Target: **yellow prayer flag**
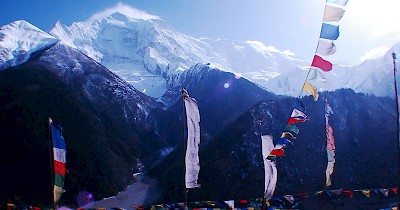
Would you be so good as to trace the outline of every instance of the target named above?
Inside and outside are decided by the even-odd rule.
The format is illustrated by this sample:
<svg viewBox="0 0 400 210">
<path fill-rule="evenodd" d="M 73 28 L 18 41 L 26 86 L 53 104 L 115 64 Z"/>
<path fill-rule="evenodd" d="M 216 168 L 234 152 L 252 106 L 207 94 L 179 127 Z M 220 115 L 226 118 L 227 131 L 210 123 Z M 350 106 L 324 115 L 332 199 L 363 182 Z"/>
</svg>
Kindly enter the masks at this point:
<svg viewBox="0 0 400 210">
<path fill-rule="evenodd" d="M 283 132 L 280 138 L 284 138 L 289 137 L 292 139 L 296 139 L 295 135 L 294 137 L 292 133 L 288 132 Z"/>
<path fill-rule="evenodd" d="M 313 86 L 307 81 L 304 83 L 303 90 L 309 93 L 313 96 L 314 100 L 314 101 L 318 101 L 318 97 L 319 97 L 318 93 L 317 88 Z"/>
<path fill-rule="evenodd" d="M 362 190 L 362 192 L 365 196 L 369 198 L 370 196 L 370 190 Z"/>
<path fill-rule="evenodd" d="M 58 203 L 59 200 L 61 196 L 64 191 L 62 188 L 55 185 L 54 184 L 53 192 L 53 196 L 55 205 L 57 203 Z"/>
</svg>

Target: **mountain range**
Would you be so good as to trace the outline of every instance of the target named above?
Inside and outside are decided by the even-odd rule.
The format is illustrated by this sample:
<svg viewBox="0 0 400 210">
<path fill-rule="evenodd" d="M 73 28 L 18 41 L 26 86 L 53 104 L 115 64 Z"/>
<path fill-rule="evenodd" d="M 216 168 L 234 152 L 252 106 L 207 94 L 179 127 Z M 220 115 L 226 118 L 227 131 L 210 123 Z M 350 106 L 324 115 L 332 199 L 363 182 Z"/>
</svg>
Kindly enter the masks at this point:
<svg viewBox="0 0 400 210">
<path fill-rule="evenodd" d="M 66 192 L 63 196 L 65 203 L 73 203 L 76 195 L 82 191 L 90 191 L 99 199 L 114 195 L 136 181 L 134 173 L 143 173 L 157 180 L 162 197 L 148 199 L 145 203 L 182 200 L 182 144 L 185 134 L 181 124 L 184 118 L 180 89 L 185 87 L 191 96 L 196 98 L 200 109 L 202 141 L 200 153 L 201 169 L 199 180 L 203 187 L 190 193 L 190 199 L 216 200 L 260 196 L 262 191 L 261 185 L 263 178 L 259 154 L 259 136 L 263 133 L 272 134 L 277 140 L 291 112 L 293 104 L 307 75 L 309 62 L 257 41 L 235 43 L 228 40 L 197 39 L 173 30 L 163 20 L 156 18 L 140 18 L 118 12 L 66 26 L 58 21 L 48 34 L 22 19 L 0 28 L 0 129 L 2 133 L 0 166 L 8 171 L 0 184 L 4 187 L 0 197 L 22 196 L 20 200 L 48 202 L 51 196 L 45 189 L 51 189 L 49 178 L 49 136 L 46 122 L 48 117 L 65 127 L 64 136 L 67 142 L 67 165 Z M 393 92 L 391 51 L 383 57 L 366 61 L 358 65 L 334 65 L 334 69 L 326 74 L 328 82 L 319 86 L 322 96 L 328 98 L 336 112 L 332 120 L 337 142 L 337 163 L 333 177 L 334 187 L 354 188 L 391 186 L 395 185 L 396 167 L 394 163 L 395 119 Z M 306 106 L 310 120 L 299 126 L 301 132 L 293 147 L 288 148 L 286 157 L 278 160 L 279 179 L 276 193 L 293 193 L 320 189 L 324 182 L 324 169 L 326 162 L 324 151 L 325 138 L 322 101 L 315 102 L 308 96 L 300 98 Z M 393 47 L 395 52 L 400 52 L 400 44 Z M 262 126 L 258 124 L 259 119 L 264 119 Z"/>
</svg>

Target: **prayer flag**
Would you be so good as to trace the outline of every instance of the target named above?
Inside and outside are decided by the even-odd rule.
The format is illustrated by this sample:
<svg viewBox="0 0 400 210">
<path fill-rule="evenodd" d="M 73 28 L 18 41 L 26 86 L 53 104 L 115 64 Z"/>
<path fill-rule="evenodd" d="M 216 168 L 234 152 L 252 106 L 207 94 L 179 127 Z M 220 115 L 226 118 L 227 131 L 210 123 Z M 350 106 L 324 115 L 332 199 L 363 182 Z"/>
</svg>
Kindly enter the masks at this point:
<svg viewBox="0 0 400 210">
<path fill-rule="evenodd" d="M 284 145 L 289 145 L 287 144 L 293 145 L 293 142 L 285 138 L 280 138 L 277 143 L 277 144 Z"/>
<path fill-rule="evenodd" d="M 273 149 L 270 154 L 271 155 L 280 156 L 284 156 L 284 149 L 282 148 L 280 149 Z"/>
<path fill-rule="evenodd" d="M 186 188 L 191 188 L 200 187 L 197 183 L 199 171 L 200 169 L 199 158 L 198 154 L 200 141 L 200 116 L 198 106 L 196 100 L 193 98 L 189 97 L 188 92 L 184 89 L 182 89 L 182 93 L 185 106 L 186 110 L 187 124 L 187 145 L 185 159 L 185 164 L 186 168 L 185 173 L 185 178 Z"/>
<path fill-rule="evenodd" d="M 332 3 L 342 6 L 346 6 L 346 5 L 348 2 L 348 0 L 327 0 L 328 3 Z"/>
<path fill-rule="evenodd" d="M 317 89 L 308 82 L 307 81 L 304 83 L 303 90 L 309 93 L 313 96 L 315 102 L 316 101 L 317 101 L 319 96 L 318 93 Z"/>
<path fill-rule="evenodd" d="M 386 197 L 387 197 L 389 193 L 388 189 L 379 189 L 380 192 Z"/>
<path fill-rule="evenodd" d="M 326 102 L 325 107 L 325 116 L 329 116 L 328 117 L 333 114 L 333 110 L 327 101 L 327 99 L 325 99 L 325 104 Z M 328 124 L 328 122 L 325 123 Z"/>
<path fill-rule="evenodd" d="M 56 203 L 58 202 L 64 190 L 63 191 L 66 169 L 66 147 L 64 139 L 62 135 L 62 127 L 56 125 L 49 117 L 49 121 L 53 146 L 53 167 L 54 175 L 53 198 L 53 202 Z"/>
<path fill-rule="evenodd" d="M 317 51 L 316 51 L 318 54 L 326 56 L 334 54 L 336 51 L 336 47 L 332 40 L 324 39 L 320 38 L 318 42 L 317 49 Z"/>
<path fill-rule="evenodd" d="M 229 207 L 231 209 L 235 209 L 234 206 L 234 200 L 230 200 L 228 201 L 224 201 Z"/>
<path fill-rule="evenodd" d="M 353 193 L 349 190 L 343 190 L 342 193 L 344 193 L 350 197 L 348 198 L 353 198 Z"/>
<path fill-rule="evenodd" d="M 294 125 L 287 125 L 284 130 L 284 132 L 291 132 L 297 135 L 299 133 L 299 129 Z"/>
<path fill-rule="evenodd" d="M 279 150 L 284 148 L 285 146 L 286 148 L 286 145 L 277 143 L 274 147 L 275 150 Z"/>
<path fill-rule="evenodd" d="M 262 154 L 264 162 L 265 178 L 265 187 L 264 196 L 267 202 L 271 197 L 272 197 L 276 186 L 277 180 L 277 170 L 275 161 L 271 161 L 268 157 L 269 154 L 273 149 L 274 148 L 272 136 L 268 135 L 263 135 L 261 136 L 262 144 Z"/>
<path fill-rule="evenodd" d="M 323 23 L 322 26 L 320 37 L 321 38 L 332 40 L 336 40 L 339 36 L 339 26 L 334 25 L 326 23 Z"/>
<path fill-rule="evenodd" d="M 332 70 L 333 64 L 328 61 L 324 60 L 324 59 L 317 55 L 315 55 L 313 60 L 311 66 L 316 67 L 326 72 Z"/>
<path fill-rule="evenodd" d="M 333 132 L 333 130 L 329 123 L 329 116 L 334 113 L 328 102 L 326 98 L 325 100 L 325 114 L 326 130 L 327 148 L 326 146 L 327 154 L 327 159 L 328 161 L 326 171 L 326 185 L 328 188 L 331 184 L 331 176 L 333 172 L 334 168 L 335 160 L 335 142 Z"/>
<path fill-rule="evenodd" d="M 327 187 L 331 186 L 331 176 L 333 172 L 334 168 L 335 158 L 335 151 L 333 150 L 327 150 L 328 161 L 326 171 L 326 185 Z"/>
<path fill-rule="evenodd" d="M 362 192 L 365 196 L 369 198 L 370 196 L 370 192 L 372 191 L 368 190 L 362 190 Z"/>
<path fill-rule="evenodd" d="M 289 139 L 294 140 L 297 138 L 290 132 L 283 132 L 281 136 L 281 138 L 291 138 Z"/>
<path fill-rule="evenodd" d="M 326 149 L 329 150 L 335 150 L 335 142 L 333 134 L 333 130 L 331 126 L 329 124 L 327 125 L 326 126 L 326 131 L 327 145 Z"/>
<path fill-rule="evenodd" d="M 305 113 L 306 111 L 305 106 L 298 100 L 297 99 L 294 105 L 294 108 L 301 111 L 301 112 Z"/>
<path fill-rule="evenodd" d="M 295 109 L 293 109 L 291 116 L 289 119 L 287 124 L 291 125 L 292 124 L 300 122 L 305 122 L 307 120 L 307 116 L 302 111 Z"/>
<path fill-rule="evenodd" d="M 312 81 L 315 80 L 322 83 L 326 83 L 327 81 L 326 77 L 323 74 L 319 68 L 312 67 L 311 66 L 310 71 L 308 75 L 308 80 Z"/>
<path fill-rule="evenodd" d="M 289 202 L 292 204 L 293 204 L 295 200 L 293 196 L 291 195 L 284 195 L 283 197 Z"/>
<path fill-rule="evenodd" d="M 335 4 L 331 4 L 327 3 L 325 6 L 324 16 L 323 18 L 323 22 L 338 22 L 343 16 L 345 12 L 345 10 L 341 7 L 336 6 Z"/>
</svg>

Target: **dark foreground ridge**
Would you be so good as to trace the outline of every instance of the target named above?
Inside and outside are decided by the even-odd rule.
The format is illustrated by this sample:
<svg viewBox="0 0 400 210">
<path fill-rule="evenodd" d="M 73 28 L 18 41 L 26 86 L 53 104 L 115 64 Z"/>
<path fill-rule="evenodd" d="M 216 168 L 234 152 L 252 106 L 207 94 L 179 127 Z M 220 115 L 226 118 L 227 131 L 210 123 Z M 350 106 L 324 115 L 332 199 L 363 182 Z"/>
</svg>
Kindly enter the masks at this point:
<svg viewBox="0 0 400 210">
<path fill-rule="evenodd" d="M 132 206 L 126 209 L 213 209 L 266 209 L 271 210 L 301 209 L 313 210 L 322 209 L 327 210 L 332 209 L 339 210 L 366 209 L 397 210 L 396 201 L 399 199 L 398 188 L 383 188 L 381 189 L 344 190 L 325 190 L 313 192 L 290 195 L 275 196 L 267 202 L 262 202 L 261 198 L 251 199 L 242 199 L 223 201 L 190 201 L 185 204 L 184 202 L 174 203 L 157 204 L 142 206 Z M 20 203 L 14 204 L 16 203 L 0 203 L 0 209 L 5 209 L 9 210 L 14 209 L 51 209 L 47 206 L 43 207 L 35 206 Z M 125 209 L 118 207 L 106 207 L 102 208 L 78 208 L 79 210 L 90 209 Z M 58 208 L 69 209 L 66 205 Z"/>
</svg>

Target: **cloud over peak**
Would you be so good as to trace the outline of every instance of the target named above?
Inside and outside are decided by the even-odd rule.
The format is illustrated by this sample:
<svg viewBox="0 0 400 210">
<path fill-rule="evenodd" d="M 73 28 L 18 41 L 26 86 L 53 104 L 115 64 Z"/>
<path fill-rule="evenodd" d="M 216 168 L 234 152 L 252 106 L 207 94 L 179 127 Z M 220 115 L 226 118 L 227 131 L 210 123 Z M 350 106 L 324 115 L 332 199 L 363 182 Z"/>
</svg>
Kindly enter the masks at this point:
<svg viewBox="0 0 400 210">
<path fill-rule="evenodd" d="M 100 20 L 113 14 L 118 12 L 124 15 L 133 19 L 137 19 L 146 20 L 156 19 L 160 20 L 162 19 L 158 16 L 149 14 L 145 11 L 139 10 L 123 3 L 119 2 L 114 7 L 108 8 L 93 15 L 87 20 L 91 22 L 95 20 Z"/>
</svg>

